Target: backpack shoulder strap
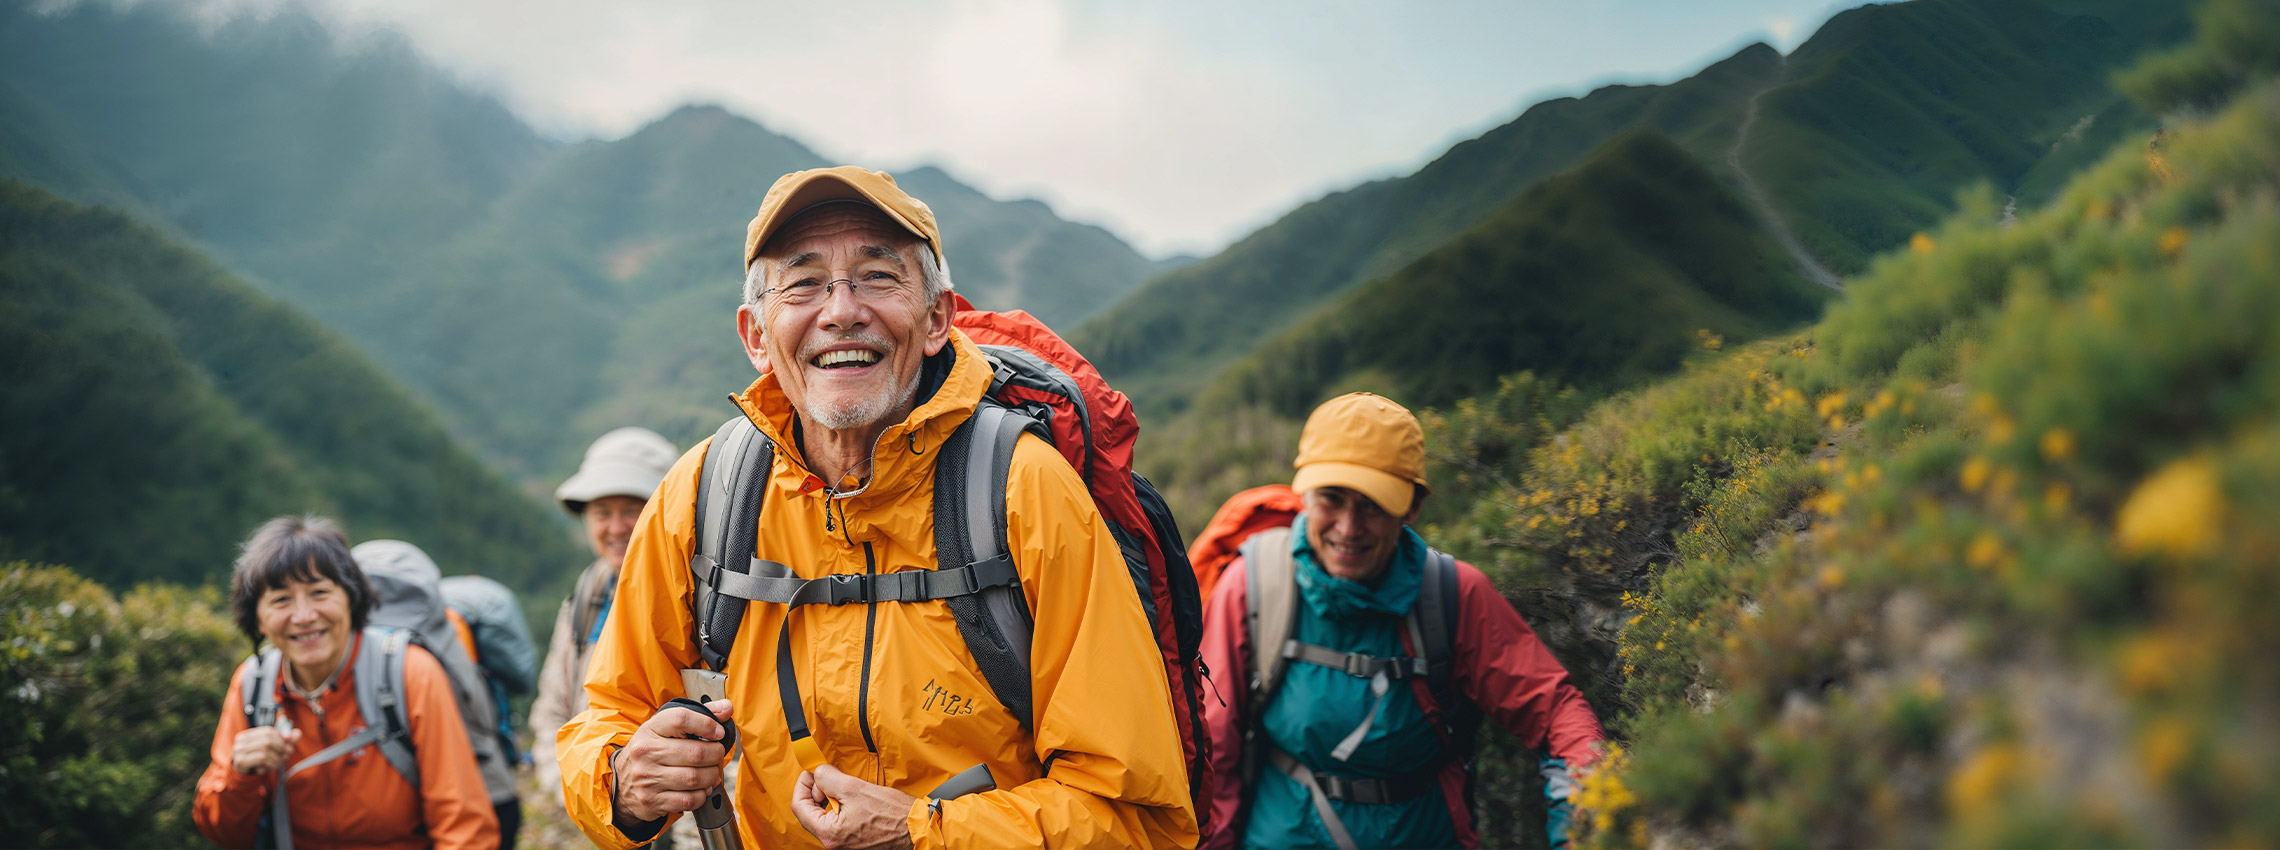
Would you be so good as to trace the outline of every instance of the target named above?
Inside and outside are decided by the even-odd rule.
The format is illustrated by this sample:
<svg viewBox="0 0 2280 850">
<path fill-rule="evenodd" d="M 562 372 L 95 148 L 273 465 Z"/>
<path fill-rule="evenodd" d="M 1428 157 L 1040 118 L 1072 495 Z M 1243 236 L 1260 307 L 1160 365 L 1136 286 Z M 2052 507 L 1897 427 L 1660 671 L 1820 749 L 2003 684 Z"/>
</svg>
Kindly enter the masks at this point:
<svg viewBox="0 0 2280 850">
<path fill-rule="evenodd" d="M 373 627 L 367 629 L 355 660 L 355 688 L 358 708 L 369 730 L 376 730 L 378 747 L 391 766 L 415 789 L 421 788 L 421 777 L 409 730 L 408 699 L 404 678 L 405 659 L 414 634 L 407 629 Z"/>
<path fill-rule="evenodd" d="M 1295 561 L 1290 548 L 1291 528 L 1268 528 L 1247 539 L 1238 549 L 1246 566 L 1246 616 L 1252 651 L 1252 673 L 1249 684 L 1252 716 L 1263 710 L 1280 685 L 1288 660 L 1282 649 L 1292 633 L 1298 601 L 1295 580 Z"/>
<path fill-rule="evenodd" d="M 1414 650 L 1425 659 L 1427 684 L 1446 737 L 1463 744 L 1476 722 L 1471 719 L 1470 703 L 1456 688 L 1454 635 L 1460 620 L 1460 594 L 1455 557 L 1435 549 L 1428 549 L 1420 591 L 1407 619 Z"/>
<path fill-rule="evenodd" d="M 689 565 L 694 577 L 691 610 L 697 644 L 705 666 L 716 671 L 724 668 L 745 612 L 746 600 L 718 593 L 721 572 L 749 573 L 767 481 L 774 459 L 774 445 L 747 417 L 739 416 L 729 419 L 716 432 L 704 457 L 695 506 L 695 549 Z"/>
<path fill-rule="evenodd" d="M 1007 538 L 1007 486 L 1014 449 L 1022 433 L 1039 426 L 1035 419 L 986 400 L 944 445 L 936 465 L 934 520 L 939 570 L 974 568 L 998 561 L 1012 565 Z M 945 599 L 982 676 L 1009 711 L 1027 728 L 1033 728 L 1030 672 L 1031 614 L 1018 579 L 1013 584 L 989 587 L 978 593 Z"/>
<path fill-rule="evenodd" d="M 247 673 L 240 678 L 241 707 L 250 726 L 273 726 L 279 709 L 276 696 L 276 685 L 282 662 L 281 651 L 273 646 L 264 648 L 258 653 L 249 657 L 241 666 Z"/>
</svg>

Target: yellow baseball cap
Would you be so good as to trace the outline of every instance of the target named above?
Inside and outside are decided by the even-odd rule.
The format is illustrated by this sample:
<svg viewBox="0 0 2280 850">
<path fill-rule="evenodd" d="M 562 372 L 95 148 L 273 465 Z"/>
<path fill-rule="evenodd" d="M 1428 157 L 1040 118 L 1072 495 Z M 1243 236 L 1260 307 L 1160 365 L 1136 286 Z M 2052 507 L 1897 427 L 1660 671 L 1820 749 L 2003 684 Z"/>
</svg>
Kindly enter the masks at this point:
<svg viewBox="0 0 2280 850">
<path fill-rule="evenodd" d="M 934 215 L 926 204 L 902 191 L 890 174 L 849 165 L 789 173 L 776 181 L 765 196 L 757 214 L 748 226 L 742 267 L 748 270 L 776 229 L 815 205 L 837 201 L 857 201 L 871 204 L 913 234 L 928 242 L 942 268 L 948 267 Z"/>
<path fill-rule="evenodd" d="M 1327 486 L 1345 487 L 1361 493 L 1395 516 L 1407 514 L 1419 487 L 1430 493 L 1425 477 L 1422 430 L 1416 418 L 1405 408 L 1385 398 L 1369 393 L 1351 393 L 1325 402 L 1311 414 L 1302 431 L 1292 487 L 1301 492 Z"/>
</svg>

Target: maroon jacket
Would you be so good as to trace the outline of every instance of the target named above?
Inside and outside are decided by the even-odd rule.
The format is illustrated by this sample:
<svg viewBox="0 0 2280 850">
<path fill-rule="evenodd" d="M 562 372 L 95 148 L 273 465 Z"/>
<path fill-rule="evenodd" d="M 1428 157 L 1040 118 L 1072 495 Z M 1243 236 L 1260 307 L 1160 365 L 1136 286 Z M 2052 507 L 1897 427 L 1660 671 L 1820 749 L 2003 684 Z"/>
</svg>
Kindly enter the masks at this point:
<svg viewBox="0 0 2280 850">
<path fill-rule="evenodd" d="M 1570 681 L 1568 673 L 1484 575 L 1468 563 L 1457 562 L 1461 619 L 1454 636 L 1457 688 L 1483 710 L 1484 715 L 1519 737 L 1528 746 L 1566 760 L 1572 770 L 1594 762 L 1600 755 L 1596 744 L 1606 737 L 1584 696 Z M 1239 558 L 1228 565 L 1205 605 L 1202 657 L 1218 681 L 1235 683 L 1217 699 L 1205 700 L 1206 724 L 1212 747 L 1211 767 L 1217 781 L 1210 807 L 1210 827 L 1198 848 L 1233 848 L 1240 842 L 1241 830 L 1237 818 L 1244 792 L 1240 762 L 1252 653 L 1245 629 L 1247 600 L 1244 561 Z M 1477 847 L 1480 839 L 1465 804 L 1462 760 L 1451 759 L 1437 777 L 1461 842 L 1466 848 Z M 1420 704 L 1436 712 L 1426 678 L 1408 679 Z"/>
</svg>

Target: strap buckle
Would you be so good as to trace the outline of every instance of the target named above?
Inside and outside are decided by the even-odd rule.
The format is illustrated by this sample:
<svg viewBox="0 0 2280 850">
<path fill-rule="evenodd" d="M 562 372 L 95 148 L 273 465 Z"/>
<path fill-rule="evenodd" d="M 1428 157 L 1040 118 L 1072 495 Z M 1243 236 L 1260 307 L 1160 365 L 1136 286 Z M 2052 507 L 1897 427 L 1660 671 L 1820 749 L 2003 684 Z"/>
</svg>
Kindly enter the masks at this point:
<svg viewBox="0 0 2280 850">
<path fill-rule="evenodd" d="M 1380 668 L 1379 663 L 1381 659 L 1371 656 L 1355 653 L 1347 653 L 1343 667 L 1344 672 L 1352 677 L 1367 679 L 1373 677 Z"/>
<path fill-rule="evenodd" d="M 832 574 L 823 579 L 828 582 L 828 604 L 835 606 L 867 601 L 866 589 L 863 580 L 866 576 L 851 574 Z"/>
</svg>

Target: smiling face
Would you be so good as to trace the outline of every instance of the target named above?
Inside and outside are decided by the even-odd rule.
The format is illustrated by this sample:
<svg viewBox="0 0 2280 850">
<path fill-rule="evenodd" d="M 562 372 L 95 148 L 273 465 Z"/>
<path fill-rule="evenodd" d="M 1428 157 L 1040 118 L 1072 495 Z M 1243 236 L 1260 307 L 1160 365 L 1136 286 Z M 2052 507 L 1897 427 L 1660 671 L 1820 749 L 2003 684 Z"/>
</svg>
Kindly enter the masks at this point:
<svg viewBox="0 0 2280 850">
<path fill-rule="evenodd" d="M 353 636 L 349 594 L 331 579 L 320 578 L 310 581 L 288 578 L 282 585 L 262 591 L 256 609 L 259 632 L 270 644 L 279 647 L 297 683 L 307 690 L 325 681 L 341 665 Z"/>
<path fill-rule="evenodd" d="M 622 565 L 635 521 L 646 502 L 641 499 L 620 495 L 601 497 L 588 503 L 581 515 L 589 536 L 589 541 L 599 556 L 615 567 Z"/>
<path fill-rule="evenodd" d="M 1337 577 L 1359 582 L 1373 582 L 1386 571 L 1403 536 L 1401 532 L 1405 525 L 1417 517 L 1420 500 L 1414 499 L 1407 516 L 1388 514 L 1378 504 L 1357 491 L 1345 487 L 1325 486 L 1305 491 L 1303 502 L 1308 544 L 1325 570 Z"/>
<path fill-rule="evenodd" d="M 779 230 L 756 258 L 753 269 L 764 275 L 768 290 L 757 303 L 739 310 L 739 330 L 749 356 L 762 372 L 773 371 L 784 393 L 809 426 L 837 432 L 867 432 L 870 438 L 911 411 L 923 360 L 947 343 L 951 319 L 949 293 L 927 300 L 917 253 L 929 250 L 927 245 L 866 204 L 837 202 L 804 214 Z"/>
</svg>

